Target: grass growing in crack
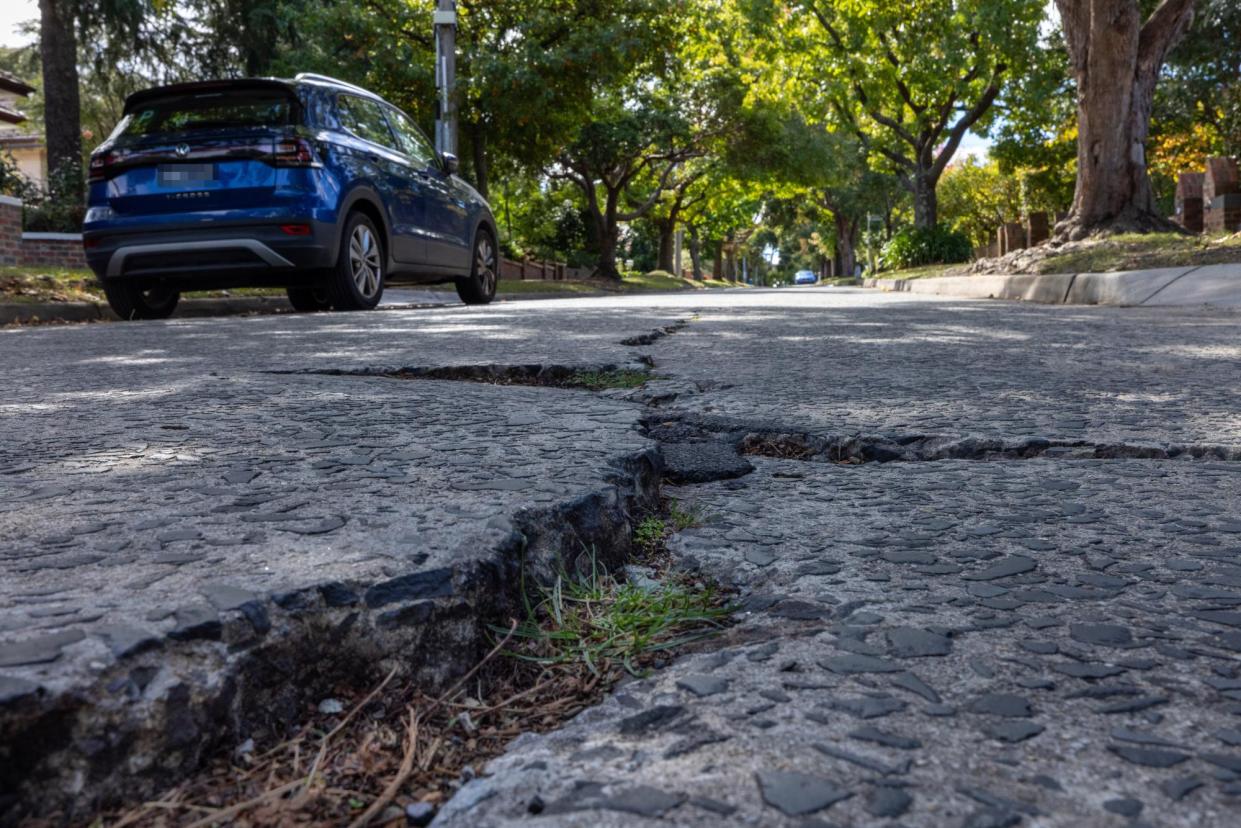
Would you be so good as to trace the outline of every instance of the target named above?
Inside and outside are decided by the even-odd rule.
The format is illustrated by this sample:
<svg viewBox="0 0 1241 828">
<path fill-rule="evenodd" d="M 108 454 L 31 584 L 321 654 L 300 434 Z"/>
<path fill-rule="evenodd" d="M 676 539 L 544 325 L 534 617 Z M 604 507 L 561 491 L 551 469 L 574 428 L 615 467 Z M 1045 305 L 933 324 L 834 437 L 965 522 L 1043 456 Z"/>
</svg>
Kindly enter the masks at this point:
<svg viewBox="0 0 1241 828">
<path fill-rule="evenodd" d="M 699 525 L 702 518 L 701 512 L 695 507 L 684 508 L 677 500 L 671 500 L 668 505 L 669 518 L 672 523 L 673 530 L 679 532 Z"/>
<path fill-rule="evenodd" d="M 552 585 L 541 590 L 538 602 L 529 607 L 526 620 L 518 625 L 514 634 L 524 645 L 511 651 L 514 658 L 548 667 L 585 668 L 596 677 L 613 676 L 621 669 L 633 675 L 640 675 L 659 655 L 710 636 L 724 628 L 732 611 L 719 591 L 710 583 L 696 582 L 683 577 L 652 588 L 633 585 L 599 569 L 592 554 L 590 572 L 578 575 L 561 573 Z"/>
<path fill-rule="evenodd" d="M 647 372 L 627 369 L 618 369 L 609 371 L 580 371 L 575 373 L 567 384 L 595 391 L 610 389 L 632 389 L 641 387 L 651 378 Z"/>
<path fill-rule="evenodd" d="M 663 519 L 656 516 L 649 516 L 639 524 L 634 533 L 634 541 L 644 553 L 650 554 L 659 550 L 663 545 L 667 531 L 667 526 Z"/>
</svg>

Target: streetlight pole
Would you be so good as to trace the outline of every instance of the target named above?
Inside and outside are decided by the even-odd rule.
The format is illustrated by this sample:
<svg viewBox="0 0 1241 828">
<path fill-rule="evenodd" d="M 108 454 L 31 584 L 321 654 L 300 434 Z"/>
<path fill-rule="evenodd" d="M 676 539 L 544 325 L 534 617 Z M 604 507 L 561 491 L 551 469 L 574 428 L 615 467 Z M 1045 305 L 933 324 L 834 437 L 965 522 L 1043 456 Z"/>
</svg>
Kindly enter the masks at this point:
<svg viewBox="0 0 1241 828">
<path fill-rule="evenodd" d="M 456 12 L 456 0 L 438 0 L 438 5 L 433 17 L 436 47 L 435 70 L 437 93 L 436 116 L 436 150 L 442 154 L 457 155 L 457 116 L 454 98 L 456 67 L 456 50 L 455 41 L 457 17 Z"/>
</svg>

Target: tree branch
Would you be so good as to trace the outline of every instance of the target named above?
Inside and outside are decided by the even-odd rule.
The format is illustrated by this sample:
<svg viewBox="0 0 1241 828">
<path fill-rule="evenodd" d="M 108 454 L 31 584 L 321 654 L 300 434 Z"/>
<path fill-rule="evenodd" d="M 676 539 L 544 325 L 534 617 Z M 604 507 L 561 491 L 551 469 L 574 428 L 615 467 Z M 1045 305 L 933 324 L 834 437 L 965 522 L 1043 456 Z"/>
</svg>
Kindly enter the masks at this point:
<svg viewBox="0 0 1241 828">
<path fill-rule="evenodd" d="M 1193 21 L 1195 0 L 1163 0 L 1140 29 L 1137 63 L 1138 77 L 1143 81 L 1155 82 L 1168 53 L 1181 39 Z"/>
<path fill-rule="evenodd" d="M 993 73 L 988 87 L 972 108 L 965 112 L 950 131 L 948 140 L 936 159 L 931 170 L 932 179 L 937 180 L 959 147 L 965 134 L 988 110 L 999 93 L 1001 85 L 1001 77 L 1008 67 L 1004 64 L 999 64 Z"/>
<path fill-rule="evenodd" d="M 632 221 L 645 215 L 655 204 L 666 189 L 669 178 L 685 159 L 674 157 L 668 161 L 658 183 L 648 199 L 638 207 L 626 213 L 618 213 L 616 217 L 618 221 Z"/>
</svg>

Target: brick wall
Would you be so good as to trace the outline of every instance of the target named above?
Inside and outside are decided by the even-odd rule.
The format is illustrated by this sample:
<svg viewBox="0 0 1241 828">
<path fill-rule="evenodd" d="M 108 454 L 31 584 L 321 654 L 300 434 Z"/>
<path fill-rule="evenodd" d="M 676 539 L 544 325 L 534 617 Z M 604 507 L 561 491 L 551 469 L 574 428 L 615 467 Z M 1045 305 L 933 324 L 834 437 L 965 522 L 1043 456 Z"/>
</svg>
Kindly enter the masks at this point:
<svg viewBox="0 0 1241 828">
<path fill-rule="evenodd" d="M 80 234 L 54 233 L 22 233 L 22 202 L 15 198 L 0 196 L 0 265 L 63 268 L 87 268 Z"/>
</svg>

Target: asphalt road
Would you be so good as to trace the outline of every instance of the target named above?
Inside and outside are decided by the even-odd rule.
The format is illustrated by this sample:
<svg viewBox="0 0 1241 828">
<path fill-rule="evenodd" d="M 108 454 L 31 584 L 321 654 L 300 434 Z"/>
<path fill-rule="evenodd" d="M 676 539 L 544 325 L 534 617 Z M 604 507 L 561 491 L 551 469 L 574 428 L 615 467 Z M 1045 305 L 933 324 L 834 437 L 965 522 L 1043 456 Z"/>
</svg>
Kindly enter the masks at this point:
<svg viewBox="0 0 1241 828">
<path fill-rule="evenodd" d="M 710 517 L 675 541 L 677 555 L 741 589 L 761 643 L 692 658 L 623 691 L 561 732 L 519 741 L 440 815 L 442 824 L 632 825 L 663 818 L 680 824 L 1229 825 L 1241 803 L 1241 461 L 1241 316 L 1228 311 L 1051 307 L 931 299 L 847 289 L 780 289 L 552 301 L 417 310 L 0 330 L 0 377 L 0 724 L 46 717 L 67 694 L 110 713 L 79 715 L 78 739 L 124 718 L 139 733 L 171 697 L 183 698 L 202 733 L 214 720 L 197 709 L 236 694 L 219 683 L 310 612 L 363 614 L 362 636 L 433 623 L 412 609 L 460 598 L 463 613 L 515 530 L 550 539 L 564 507 L 620 511 L 651 492 L 641 460 L 685 443 L 729 450 L 744 434 L 792 435 L 808 445 L 916 447 L 920 458 L 848 466 L 755 457 L 753 474 L 676 490 Z M 625 366 L 648 357 L 657 376 L 641 391 L 592 392 L 358 375 L 376 369 L 464 366 Z M 82 757 L 81 741 L 40 765 L 44 779 L 95 779 L 101 791 L 142 790 L 169 777 Z"/>
</svg>

